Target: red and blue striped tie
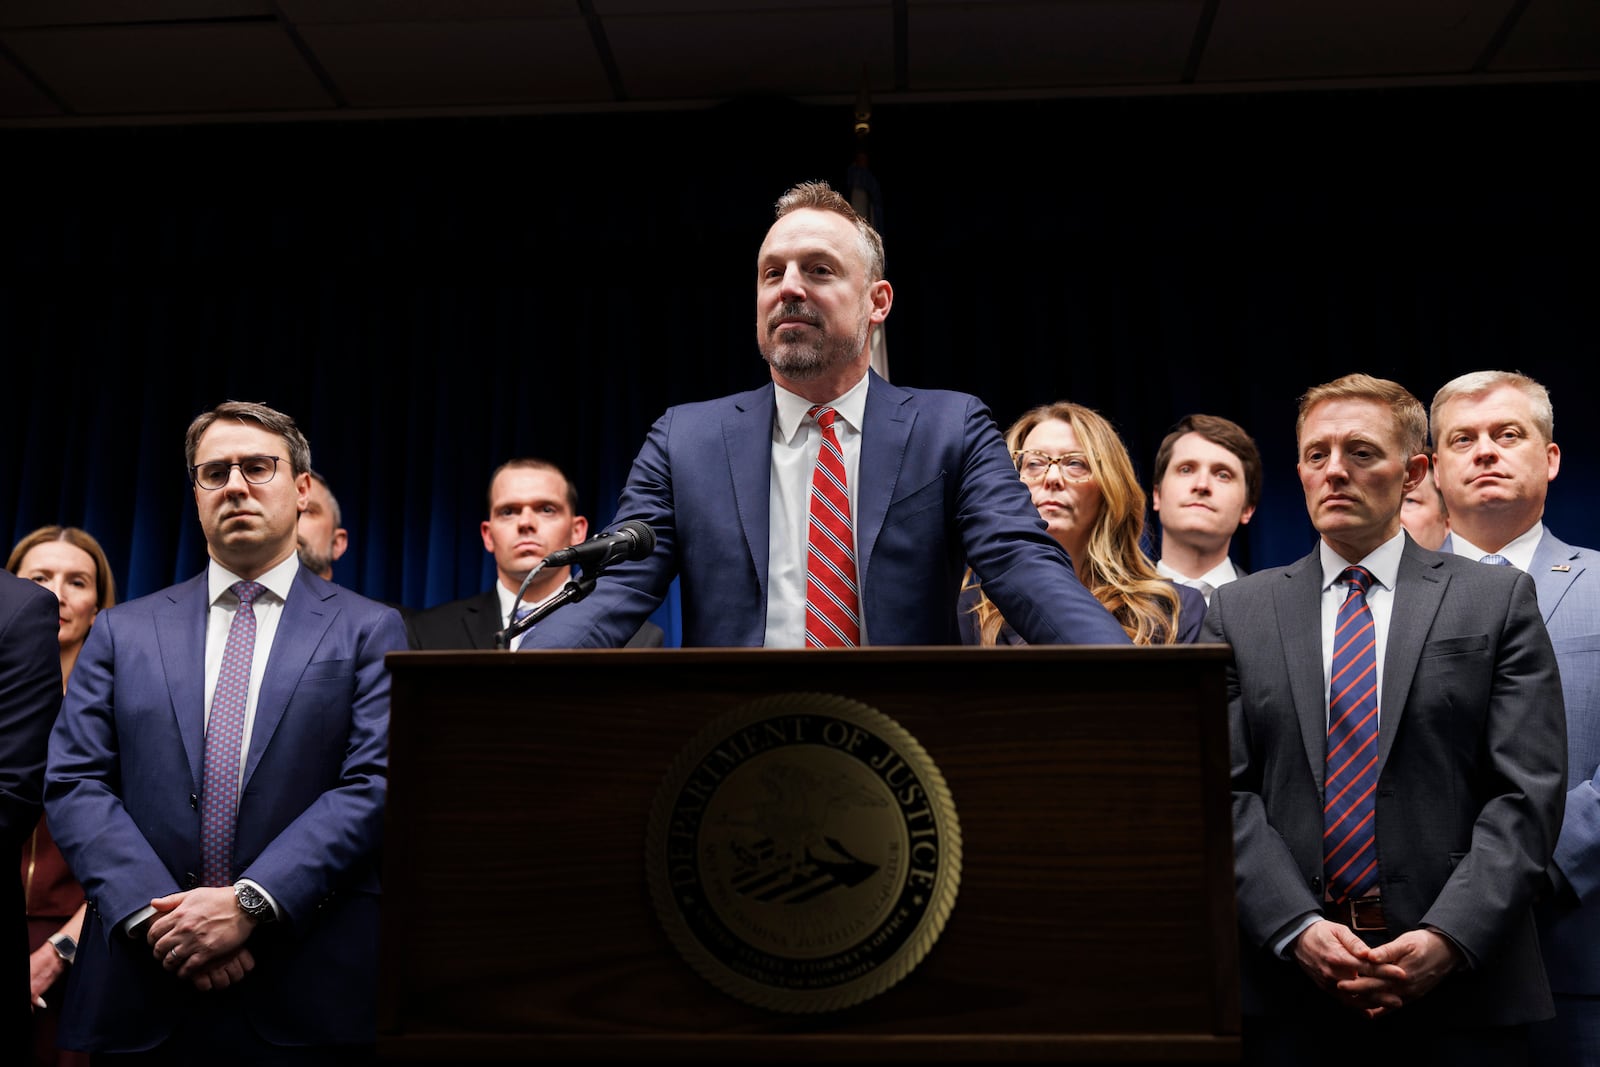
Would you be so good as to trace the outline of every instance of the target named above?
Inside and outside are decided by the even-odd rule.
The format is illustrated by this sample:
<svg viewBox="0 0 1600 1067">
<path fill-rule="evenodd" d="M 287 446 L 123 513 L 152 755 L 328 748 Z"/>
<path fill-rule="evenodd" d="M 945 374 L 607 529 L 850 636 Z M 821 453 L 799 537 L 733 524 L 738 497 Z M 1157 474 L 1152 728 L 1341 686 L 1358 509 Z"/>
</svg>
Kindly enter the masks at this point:
<svg viewBox="0 0 1600 1067">
<path fill-rule="evenodd" d="M 833 408 L 816 406 L 809 413 L 821 430 L 821 445 L 814 469 L 809 508 L 805 630 L 805 647 L 854 647 L 860 644 L 859 599 L 851 513 L 844 460 L 834 427 L 837 414 Z"/>
<path fill-rule="evenodd" d="M 1377 781 L 1378 702 L 1379 680 L 1377 670 L 1374 619 L 1365 597 L 1374 577 L 1362 567 L 1348 567 L 1340 576 L 1351 587 L 1338 612 L 1332 660 L 1328 726 L 1325 798 L 1324 869 L 1330 898 L 1337 903 L 1367 895 L 1378 882 L 1374 797 Z"/>
</svg>

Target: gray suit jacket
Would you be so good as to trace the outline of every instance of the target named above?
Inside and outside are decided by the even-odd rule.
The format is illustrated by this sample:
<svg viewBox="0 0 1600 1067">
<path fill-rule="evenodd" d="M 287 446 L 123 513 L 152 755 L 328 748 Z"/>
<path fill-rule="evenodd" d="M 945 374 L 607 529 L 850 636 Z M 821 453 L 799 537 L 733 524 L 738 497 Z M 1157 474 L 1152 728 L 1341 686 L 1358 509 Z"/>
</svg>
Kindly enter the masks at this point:
<svg viewBox="0 0 1600 1067">
<path fill-rule="evenodd" d="M 1559 666 L 1567 716 L 1568 765 L 1566 809 L 1552 865 L 1560 891 L 1537 910 L 1551 986 L 1558 992 L 1600 996 L 1600 785 L 1600 606 L 1600 558 L 1594 550 L 1566 545 L 1545 528 L 1530 571 Z"/>
<path fill-rule="evenodd" d="M 1407 538 L 1397 579 L 1381 688 L 1376 821 L 1382 896 L 1391 936 L 1425 925 L 1445 933 L 1470 956 L 1472 969 L 1456 973 L 1395 1018 L 1402 1025 L 1510 1025 L 1548 1017 L 1553 1009 L 1530 909 L 1561 824 L 1567 751 L 1559 679 L 1530 578 L 1511 568 L 1493 568 L 1423 550 Z M 1320 910 L 1323 894 L 1322 819 L 1327 697 L 1322 666 L 1319 556 L 1315 552 L 1293 565 L 1260 572 L 1216 590 L 1204 625 L 1207 637 L 1233 645 L 1229 682 L 1236 873 L 1245 1013 L 1314 1017 L 1326 999 L 1293 963 L 1278 959 L 1272 949 L 1303 915 Z"/>
</svg>

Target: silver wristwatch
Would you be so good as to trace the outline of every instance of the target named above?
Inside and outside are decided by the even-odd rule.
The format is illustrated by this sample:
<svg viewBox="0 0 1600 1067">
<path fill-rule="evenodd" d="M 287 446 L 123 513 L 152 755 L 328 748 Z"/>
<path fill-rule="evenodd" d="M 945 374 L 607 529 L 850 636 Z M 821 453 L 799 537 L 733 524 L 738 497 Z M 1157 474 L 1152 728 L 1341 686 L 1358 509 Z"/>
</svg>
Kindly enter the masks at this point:
<svg viewBox="0 0 1600 1067">
<path fill-rule="evenodd" d="M 255 886 L 248 882 L 241 881 L 234 886 L 236 898 L 240 910 L 257 923 L 272 922 L 276 917 L 273 907 L 262 892 Z"/>
<path fill-rule="evenodd" d="M 61 931 L 48 937 L 48 942 L 60 960 L 69 966 L 74 962 L 77 949 L 77 943 L 72 937 Z"/>
</svg>

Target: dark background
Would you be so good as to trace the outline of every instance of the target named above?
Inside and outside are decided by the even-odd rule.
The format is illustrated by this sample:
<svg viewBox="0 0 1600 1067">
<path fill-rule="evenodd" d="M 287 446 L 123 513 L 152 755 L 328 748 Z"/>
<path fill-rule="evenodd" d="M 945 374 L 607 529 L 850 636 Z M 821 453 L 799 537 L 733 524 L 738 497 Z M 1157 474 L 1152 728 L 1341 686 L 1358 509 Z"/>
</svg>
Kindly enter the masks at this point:
<svg viewBox="0 0 1600 1067">
<path fill-rule="evenodd" d="M 754 345 L 752 264 L 776 197 L 795 181 L 822 177 L 843 188 L 855 148 L 849 108 L 753 98 L 698 112 L 6 130 L 6 237 L 0 244 L 0 342 L 8 400 L 0 417 L 0 522 L 12 541 L 45 522 L 83 525 L 104 543 L 125 599 L 198 572 L 205 550 L 182 468 L 182 432 L 192 416 L 226 398 L 263 400 L 297 417 L 342 505 L 352 544 L 334 577 L 365 594 L 419 608 L 485 589 L 493 572 L 477 534 L 489 470 L 511 455 L 543 455 L 571 473 L 595 530 L 605 524 L 645 430 L 667 405 L 750 387 L 767 379 Z M 1234 554 L 1250 570 L 1292 561 L 1313 545 L 1293 467 L 1294 399 L 1309 386 L 1355 370 L 1396 378 L 1424 400 L 1458 372 L 1520 368 L 1552 388 L 1564 461 L 1546 518 L 1564 540 L 1600 545 L 1594 497 L 1600 433 L 1590 412 L 1598 375 L 1593 82 L 877 107 L 870 149 L 896 301 L 887 326 L 891 375 L 896 384 L 969 390 L 987 400 L 1002 428 L 1030 405 L 1066 398 L 1098 408 L 1118 426 L 1148 484 L 1153 450 L 1173 420 L 1195 410 L 1231 416 L 1256 434 L 1266 461 L 1266 497 Z"/>
</svg>

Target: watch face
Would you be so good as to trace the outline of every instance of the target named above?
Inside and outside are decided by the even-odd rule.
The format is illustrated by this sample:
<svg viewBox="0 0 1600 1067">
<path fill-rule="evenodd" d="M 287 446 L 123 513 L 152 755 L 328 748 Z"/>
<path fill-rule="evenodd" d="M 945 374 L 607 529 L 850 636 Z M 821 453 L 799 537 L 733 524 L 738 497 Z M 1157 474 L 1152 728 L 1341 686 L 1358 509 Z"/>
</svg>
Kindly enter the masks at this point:
<svg viewBox="0 0 1600 1067">
<path fill-rule="evenodd" d="M 237 898 L 241 908 L 248 913 L 254 914 L 266 907 L 266 902 L 262 894 L 253 887 L 248 885 L 242 885 L 237 888 Z"/>
</svg>

